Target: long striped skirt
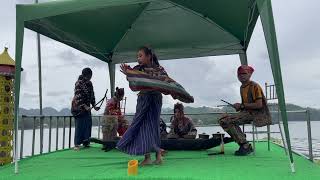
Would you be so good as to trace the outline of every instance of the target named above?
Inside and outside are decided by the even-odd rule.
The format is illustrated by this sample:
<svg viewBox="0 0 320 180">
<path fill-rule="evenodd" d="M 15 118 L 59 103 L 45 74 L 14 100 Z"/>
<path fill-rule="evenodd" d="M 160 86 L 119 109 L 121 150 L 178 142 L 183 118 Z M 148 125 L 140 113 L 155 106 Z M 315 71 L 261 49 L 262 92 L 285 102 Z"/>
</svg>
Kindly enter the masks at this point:
<svg viewBox="0 0 320 180">
<path fill-rule="evenodd" d="M 160 93 L 156 93 L 150 94 L 147 93 L 145 94 L 138 95 L 136 110 L 136 112 L 132 123 L 121 139 L 118 141 L 117 147 L 119 150 L 131 155 L 143 155 L 154 151 L 158 152 L 160 149 L 160 141 L 161 143 L 160 134 L 160 116 L 162 104 L 162 96 Z"/>
</svg>

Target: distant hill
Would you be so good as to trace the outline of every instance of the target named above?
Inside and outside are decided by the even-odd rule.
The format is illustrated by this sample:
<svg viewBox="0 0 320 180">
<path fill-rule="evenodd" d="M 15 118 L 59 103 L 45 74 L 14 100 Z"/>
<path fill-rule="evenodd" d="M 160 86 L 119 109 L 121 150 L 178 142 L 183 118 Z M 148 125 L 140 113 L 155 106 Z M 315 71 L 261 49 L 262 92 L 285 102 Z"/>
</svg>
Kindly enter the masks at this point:
<svg viewBox="0 0 320 180">
<path fill-rule="evenodd" d="M 188 106 L 184 107 L 184 112 L 190 114 L 199 114 L 204 113 L 221 112 L 226 112 L 227 109 L 228 113 L 230 111 L 234 111 L 234 109 L 233 108 L 225 107 L 221 108 L 211 107 L 204 106 L 200 107 L 193 107 Z M 173 108 L 163 108 L 162 111 L 162 113 L 173 113 Z"/>
<path fill-rule="evenodd" d="M 305 121 L 306 119 L 306 113 L 300 112 L 289 112 L 292 111 L 302 111 L 309 110 L 311 114 L 310 119 L 311 117 L 311 121 L 320 121 L 320 109 L 310 108 L 309 107 L 305 108 L 294 104 L 287 104 L 287 111 L 289 111 L 288 116 L 288 120 L 291 121 Z M 192 107 L 186 106 L 184 110 L 186 114 L 199 114 L 203 113 L 222 112 L 231 112 L 235 110 L 231 106 L 226 106 L 222 108 L 206 107 L 207 106 L 199 107 Z M 201 116 L 201 121 L 207 121 L 202 123 L 205 123 L 203 124 L 210 123 L 214 123 L 214 122 L 213 118 L 205 117 Z M 276 104 L 270 104 L 269 107 L 270 111 L 278 111 L 278 105 Z M 161 113 L 173 113 L 173 109 L 171 108 L 163 108 Z M 274 121 L 278 121 L 278 117 L 276 113 L 272 114 Z M 198 119 L 198 117 L 194 116 L 193 119 Z"/>
<path fill-rule="evenodd" d="M 58 111 L 55 109 L 51 107 L 46 107 L 44 108 L 43 109 L 43 115 L 48 116 L 70 116 L 71 114 L 70 109 L 66 108 L 62 109 L 63 110 Z M 33 116 L 38 115 L 40 114 L 40 110 L 38 109 L 30 109 L 28 110 L 23 108 L 19 108 L 19 113 L 20 115 Z"/>
<path fill-rule="evenodd" d="M 234 111 L 233 107 L 227 106 L 222 108 L 202 106 L 203 107 L 195 107 L 185 106 L 185 114 L 199 114 L 217 112 L 227 112 Z M 311 114 L 311 121 L 320 121 L 320 109 L 310 108 L 309 107 L 305 108 L 294 104 L 287 104 L 287 111 L 299 111 L 310 110 Z M 217 122 L 219 115 L 207 115 L 188 115 L 198 124 L 212 124 Z M 51 107 L 47 107 L 43 109 L 43 114 L 46 116 L 71 116 L 70 109 L 66 108 L 62 109 L 59 111 Z M 306 113 L 293 113 L 289 112 L 288 115 L 288 121 L 306 121 Z M 39 115 L 39 109 L 28 109 L 20 108 L 20 115 L 25 115 L 30 116 Z M 163 114 L 172 114 L 174 109 L 170 108 L 163 108 L 162 111 Z M 277 104 L 270 104 L 268 108 L 272 111 L 277 111 Z M 170 121 L 170 116 L 162 116 L 166 123 Z M 275 112 L 272 115 L 274 121 L 278 121 L 278 116 Z M 127 113 L 130 114 L 132 113 Z"/>
</svg>

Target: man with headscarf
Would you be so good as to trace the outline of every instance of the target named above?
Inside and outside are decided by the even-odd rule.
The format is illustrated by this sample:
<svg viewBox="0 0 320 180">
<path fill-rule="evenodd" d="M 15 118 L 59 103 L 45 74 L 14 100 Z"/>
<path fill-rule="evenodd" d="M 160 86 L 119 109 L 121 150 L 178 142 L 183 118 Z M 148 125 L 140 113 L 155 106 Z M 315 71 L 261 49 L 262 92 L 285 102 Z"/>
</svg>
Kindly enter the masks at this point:
<svg viewBox="0 0 320 180">
<path fill-rule="evenodd" d="M 237 73 L 238 79 L 241 83 L 240 91 L 241 99 L 241 103 L 236 103 L 232 106 L 239 112 L 236 114 L 232 114 L 230 115 L 226 114 L 221 117 L 219 121 L 221 127 L 240 145 L 239 150 L 235 151 L 235 155 L 240 156 L 244 156 L 250 154 L 253 150 L 251 144 L 247 143 L 246 136 L 241 130 L 240 125 L 252 123 L 258 127 L 269 125 L 272 123 L 270 113 L 267 104 L 266 99 L 263 93 L 261 86 L 255 82 L 250 80 L 252 74 L 254 70 L 251 66 L 243 65 L 238 68 Z"/>
<path fill-rule="evenodd" d="M 89 68 L 84 68 L 75 85 L 74 93 L 74 97 L 72 101 L 72 106 L 71 111 L 72 113 L 75 118 L 75 130 L 74 143 L 75 147 L 74 148 L 75 150 L 79 150 L 81 143 L 85 147 L 89 147 L 89 138 L 91 137 L 92 121 L 91 113 L 91 109 L 90 104 L 97 112 L 100 108 L 95 106 L 95 97 L 92 82 L 90 81 L 92 77 L 92 70 Z"/>
</svg>

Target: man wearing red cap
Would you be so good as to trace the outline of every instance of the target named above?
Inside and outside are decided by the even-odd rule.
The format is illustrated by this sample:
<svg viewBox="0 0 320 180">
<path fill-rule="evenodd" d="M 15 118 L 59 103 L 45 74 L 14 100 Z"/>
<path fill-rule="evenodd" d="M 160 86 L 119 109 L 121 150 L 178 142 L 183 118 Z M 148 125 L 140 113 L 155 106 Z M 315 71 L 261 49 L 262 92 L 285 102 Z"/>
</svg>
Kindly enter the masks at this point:
<svg viewBox="0 0 320 180">
<path fill-rule="evenodd" d="M 266 99 L 264 95 L 261 87 L 255 82 L 250 80 L 252 74 L 254 70 L 251 66 L 243 65 L 238 68 L 237 74 L 238 79 L 242 84 L 240 88 L 240 92 L 242 103 L 236 103 L 232 106 L 239 112 L 237 114 L 227 115 L 229 114 L 224 115 L 220 118 L 219 122 L 222 128 L 238 143 L 240 147 L 235 153 L 235 155 L 240 156 L 244 156 L 250 154 L 253 150 L 251 145 L 247 142 L 245 134 L 241 131 L 240 125 L 247 124 L 252 122 L 258 127 L 269 125 L 272 123 L 270 113 L 267 104 Z"/>
</svg>

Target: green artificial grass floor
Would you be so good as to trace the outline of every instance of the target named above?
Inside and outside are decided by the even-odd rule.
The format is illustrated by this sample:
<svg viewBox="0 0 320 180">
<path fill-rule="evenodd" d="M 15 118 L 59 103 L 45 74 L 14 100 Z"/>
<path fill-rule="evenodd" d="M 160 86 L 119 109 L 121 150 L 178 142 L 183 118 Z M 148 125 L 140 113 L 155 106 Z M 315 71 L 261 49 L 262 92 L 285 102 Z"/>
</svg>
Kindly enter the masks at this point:
<svg viewBox="0 0 320 180">
<path fill-rule="evenodd" d="M 7 165 L 0 168 L 0 179 L 21 180 L 29 180 L 37 179 L 42 180 L 47 179 L 51 180 L 56 179 L 71 179 L 80 180 L 89 179 L 100 180 L 107 179 L 118 180 L 133 179 L 158 180 L 162 179 L 205 180 L 236 180 L 240 179 L 247 180 L 272 180 L 276 179 L 285 180 L 320 180 L 320 166 L 298 155 L 294 155 L 296 169 L 296 173 L 291 173 L 288 158 L 281 147 L 271 144 L 271 151 L 267 151 L 267 145 L 264 141 L 256 144 L 257 151 L 255 155 L 251 155 L 244 157 L 237 157 L 232 154 L 238 148 L 236 144 L 230 143 L 225 146 L 225 155 L 208 156 L 207 154 L 211 152 L 219 152 L 219 147 L 213 149 L 201 151 L 169 151 L 165 158 L 163 165 L 153 165 L 145 167 L 139 167 L 139 174 L 134 177 L 127 175 L 127 162 L 132 159 L 142 160 L 143 156 L 129 156 L 116 150 L 108 152 L 104 152 L 100 150 L 100 145 L 94 144 L 90 149 L 82 149 L 78 152 L 71 150 L 65 150 L 24 159 L 19 162 L 19 174 L 14 174 L 14 164 Z"/>
</svg>

